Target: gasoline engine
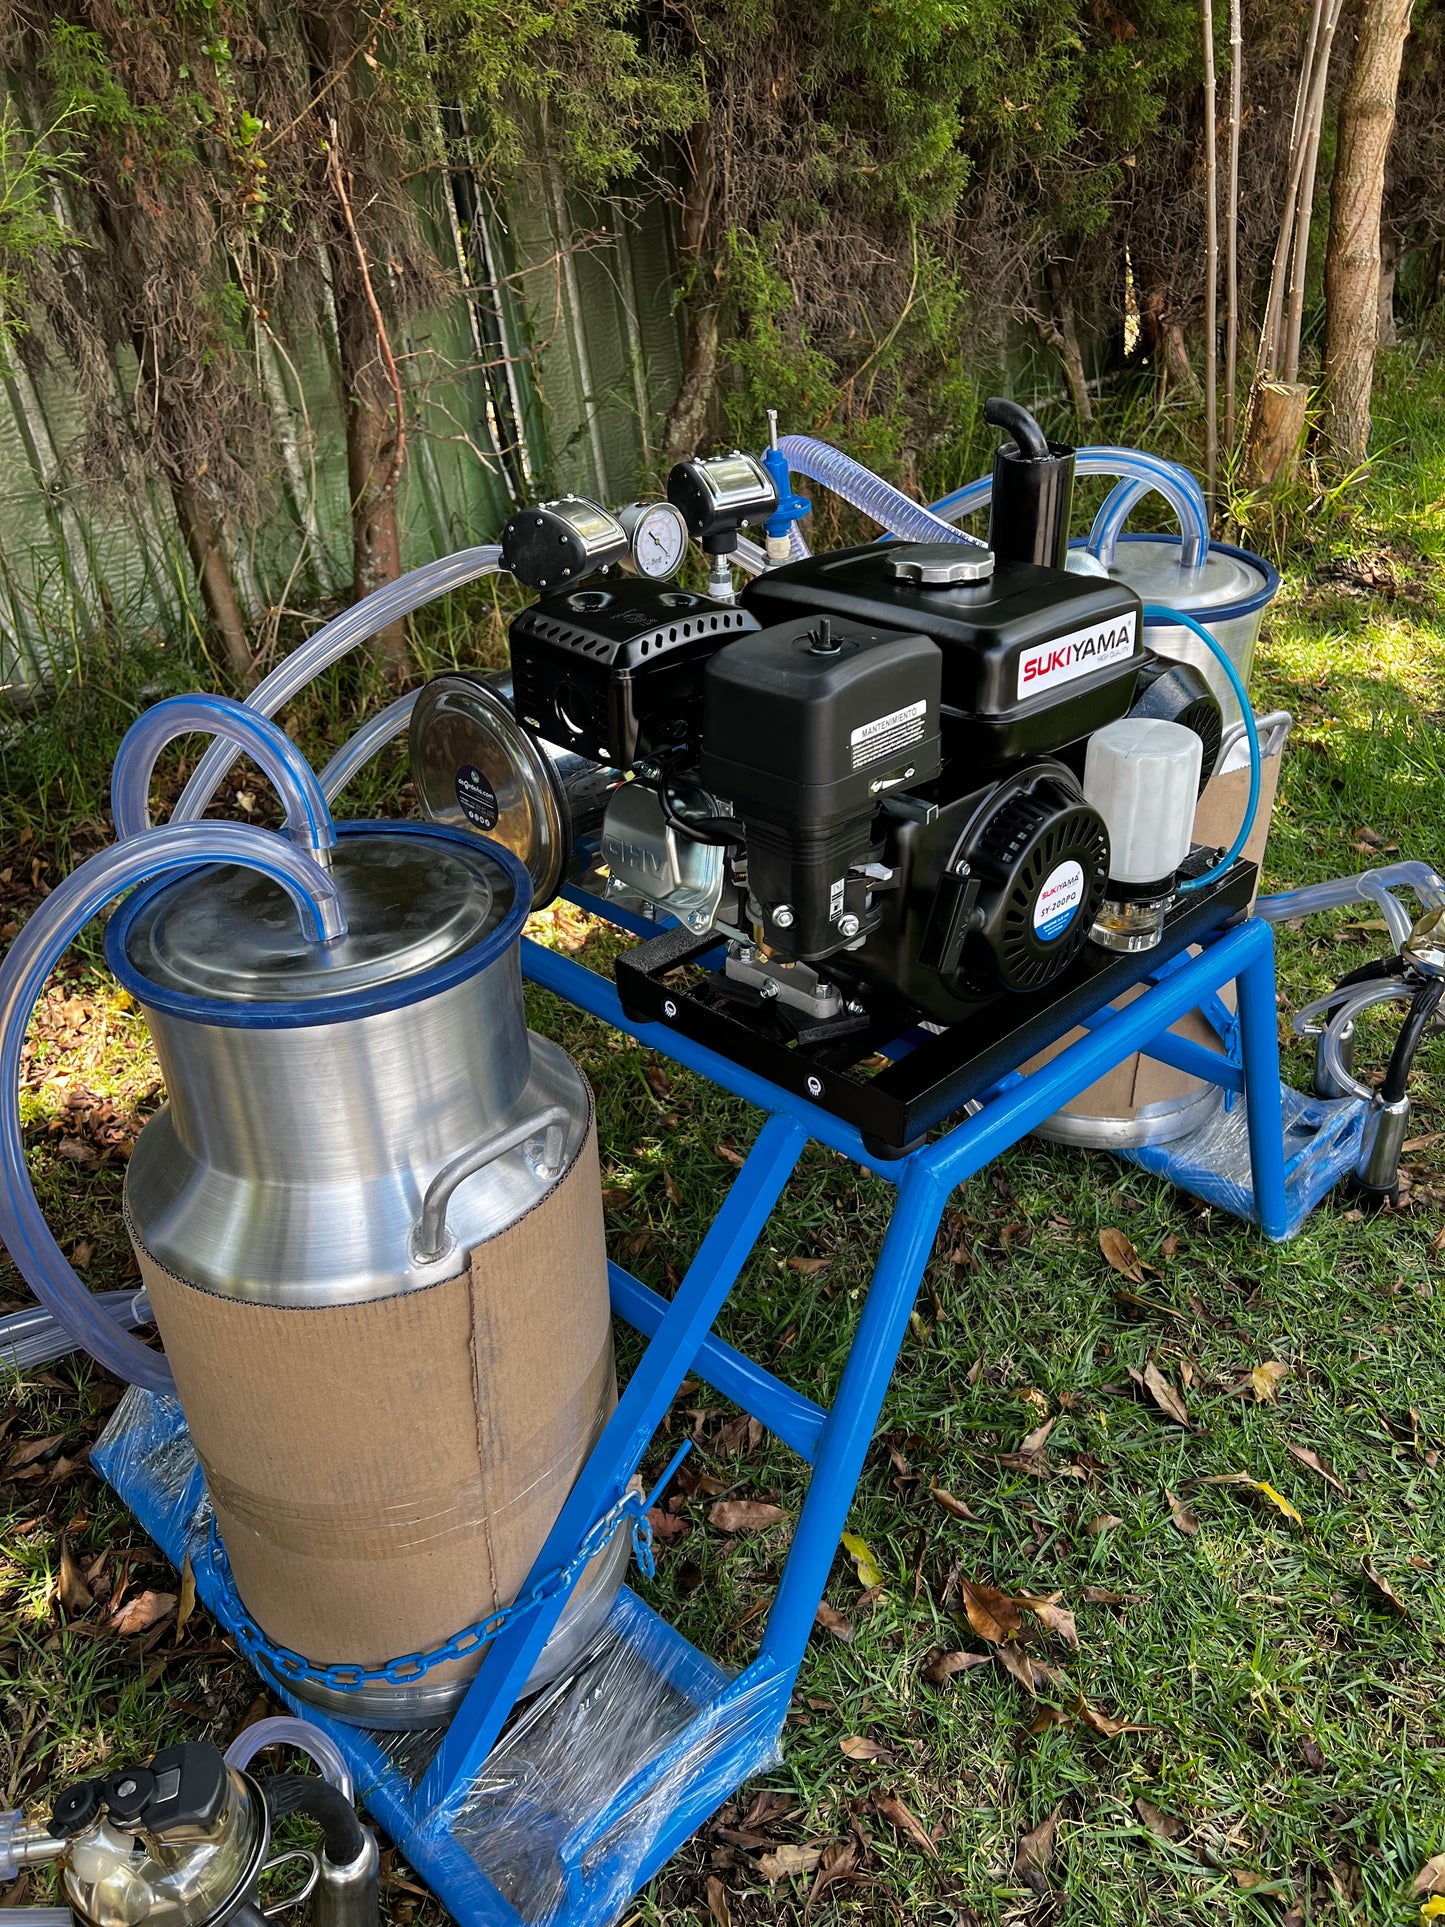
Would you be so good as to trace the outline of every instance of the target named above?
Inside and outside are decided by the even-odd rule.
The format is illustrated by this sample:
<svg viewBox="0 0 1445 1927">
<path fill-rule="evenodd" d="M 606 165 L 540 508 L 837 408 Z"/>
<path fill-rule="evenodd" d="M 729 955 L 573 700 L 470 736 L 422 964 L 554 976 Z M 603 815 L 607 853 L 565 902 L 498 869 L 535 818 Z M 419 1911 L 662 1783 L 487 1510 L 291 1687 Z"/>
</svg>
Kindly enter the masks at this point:
<svg viewBox="0 0 1445 1927">
<path fill-rule="evenodd" d="M 718 986 L 737 1003 L 764 1006 L 803 1043 L 822 1043 L 886 1020 L 946 1027 L 1002 994 L 1039 992 L 1064 973 L 1090 940 L 1112 951 L 1149 949 L 1189 858 L 1195 801 L 1221 747 L 1221 708 L 1198 669 L 1156 657 L 1143 643 L 1141 601 L 1123 582 L 1065 570 L 1073 461 L 1014 403 L 989 403 L 989 418 L 1013 433 L 997 454 L 989 541 L 875 542 L 767 567 L 734 600 L 727 562 L 747 525 L 763 524 L 772 554 L 786 469 L 741 453 L 680 463 L 668 479 L 669 502 L 615 516 L 577 497 L 518 512 L 503 535 L 503 562 L 541 595 L 510 624 L 511 694 L 452 675 L 425 690 L 412 719 L 412 756 L 424 809 L 438 820 L 546 847 L 539 897 L 590 866 L 610 903 L 727 940 Z M 674 576 L 690 533 L 713 560 L 707 594 L 681 587 Z"/>
</svg>

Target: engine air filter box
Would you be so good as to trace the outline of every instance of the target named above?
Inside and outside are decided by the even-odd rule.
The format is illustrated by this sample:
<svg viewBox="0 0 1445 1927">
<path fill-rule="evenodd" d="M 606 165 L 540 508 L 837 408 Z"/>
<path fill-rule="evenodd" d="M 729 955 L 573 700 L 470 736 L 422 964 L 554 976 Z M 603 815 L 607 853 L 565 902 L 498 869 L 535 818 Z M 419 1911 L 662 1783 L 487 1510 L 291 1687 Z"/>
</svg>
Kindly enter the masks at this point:
<svg viewBox="0 0 1445 1927">
<path fill-rule="evenodd" d="M 514 705 L 520 721 L 538 738 L 618 769 L 628 769 L 639 756 L 655 756 L 696 742 L 701 714 L 703 672 L 710 657 L 722 646 L 759 628 L 758 619 L 741 608 L 674 587 L 621 580 L 578 588 L 540 600 L 513 619 L 509 630 Z"/>
<path fill-rule="evenodd" d="M 1144 655 L 1140 600 L 1123 584 L 1026 563 L 997 560 L 991 572 L 956 584 L 922 580 L 950 558 L 979 556 L 979 551 L 954 544 L 874 544 L 812 556 L 764 573 L 744 591 L 743 602 L 764 624 L 804 609 L 926 636 L 942 650 L 943 753 L 949 759 L 967 759 L 971 772 L 1028 756 L 1054 753 L 1127 712 Z"/>
</svg>

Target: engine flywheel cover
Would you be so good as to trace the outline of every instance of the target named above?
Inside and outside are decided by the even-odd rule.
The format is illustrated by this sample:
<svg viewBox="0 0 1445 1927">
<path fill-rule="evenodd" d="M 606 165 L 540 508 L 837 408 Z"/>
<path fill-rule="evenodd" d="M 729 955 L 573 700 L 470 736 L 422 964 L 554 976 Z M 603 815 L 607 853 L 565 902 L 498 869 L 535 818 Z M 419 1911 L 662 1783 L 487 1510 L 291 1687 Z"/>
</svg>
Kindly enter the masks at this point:
<svg viewBox="0 0 1445 1927">
<path fill-rule="evenodd" d="M 999 988 L 1026 994 L 1047 986 L 1073 961 L 1087 939 L 1106 889 L 1110 842 L 1102 817 L 1085 800 L 1073 774 L 1062 765 L 1045 765 L 1021 774 L 971 825 L 954 860 L 965 859 L 980 882 L 974 924 L 961 955 L 960 984 L 973 993 Z"/>
</svg>

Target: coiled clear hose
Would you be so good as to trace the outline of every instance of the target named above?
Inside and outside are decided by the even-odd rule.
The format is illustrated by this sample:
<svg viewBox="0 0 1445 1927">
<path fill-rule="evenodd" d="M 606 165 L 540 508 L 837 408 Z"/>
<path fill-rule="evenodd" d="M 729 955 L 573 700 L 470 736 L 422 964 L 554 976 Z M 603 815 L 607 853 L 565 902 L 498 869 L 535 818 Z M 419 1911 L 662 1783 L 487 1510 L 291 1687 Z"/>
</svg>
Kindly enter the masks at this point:
<svg viewBox="0 0 1445 1927">
<path fill-rule="evenodd" d="M 319 783 L 327 804 L 333 802 L 355 773 L 386 743 L 408 728 L 412 712 L 421 691 L 417 689 L 403 694 L 363 723 L 320 772 Z"/>
<path fill-rule="evenodd" d="M 354 1803 L 355 1795 L 353 1779 L 345 1759 L 335 1741 L 323 1730 L 309 1722 L 292 1716 L 280 1715 L 253 1722 L 234 1739 L 223 1757 L 227 1764 L 239 1770 L 247 1768 L 257 1753 L 271 1746 L 289 1746 L 304 1752 L 321 1768 L 323 1777 L 349 1801 Z"/>
<path fill-rule="evenodd" d="M 1394 938 L 1397 926 L 1385 901 L 1392 887 L 1403 886 L 1413 889 L 1427 909 L 1445 909 L 1445 880 L 1427 863 L 1416 860 L 1406 860 L 1353 875 L 1257 898 L 1253 914 L 1274 923 L 1356 903 L 1374 903 L 1383 910 Z M 1402 906 L 1392 897 L 1389 902 L 1404 920 L 1404 936 L 1395 938 L 1397 950 L 1410 933 L 1410 921 Z"/>
<path fill-rule="evenodd" d="M 297 745 L 273 722 L 232 698 L 217 694 L 191 694 L 166 698 L 145 711 L 127 731 L 113 763 L 111 789 L 112 813 L 118 838 L 125 840 L 150 828 L 148 793 L 159 751 L 179 736 L 201 731 L 224 739 L 230 751 L 237 747 L 246 751 L 270 779 L 284 807 L 286 836 L 326 867 L 337 838 L 321 784 Z"/>
<path fill-rule="evenodd" d="M 30 1016 L 50 974 L 77 935 L 103 907 L 132 886 L 165 872 L 218 862 L 252 868 L 272 878 L 288 893 L 310 941 L 324 941 L 329 931 L 345 931 L 345 921 L 333 879 L 313 858 L 275 833 L 241 825 L 207 824 L 147 829 L 90 857 L 50 893 L 14 940 L 0 967 L 0 1236 L 29 1287 L 68 1332 L 113 1374 L 154 1392 L 174 1392 L 174 1382 L 163 1357 L 141 1344 L 106 1314 L 61 1252 L 35 1197 L 25 1154 L 19 1108 L 22 1051 Z"/>
<path fill-rule="evenodd" d="M 1083 477 L 1120 477 L 1124 479 L 1109 495 L 1091 531 L 1087 547 L 1107 566 L 1112 564 L 1118 533 L 1128 513 L 1144 494 L 1155 491 L 1167 500 L 1177 516 L 1181 533 L 1181 569 L 1192 571 L 1202 565 L 1209 551 L 1208 509 L 1197 480 L 1181 466 L 1136 450 L 1102 444 L 1077 450 L 1076 475 Z M 991 498 L 992 476 L 983 476 L 931 504 L 931 513 L 951 523 L 984 508 Z M 1104 526 L 1106 513 L 1111 520 Z"/>
<path fill-rule="evenodd" d="M 852 458 L 828 444 L 807 436 L 785 435 L 777 444 L 792 470 L 825 485 L 891 533 L 910 541 L 931 542 L 948 541 L 983 546 L 977 539 L 955 528 L 952 523 L 919 503 Z"/>
<path fill-rule="evenodd" d="M 291 653 L 250 693 L 245 706 L 269 718 L 316 676 L 391 623 L 467 583 L 498 572 L 501 564 L 500 545 L 488 544 L 458 552 L 412 570 L 359 601 L 323 627 Z M 220 739 L 206 752 L 185 788 L 169 820 L 176 825 L 201 818 L 233 759 L 234 751 L 228 742 Z"/>
</svg>

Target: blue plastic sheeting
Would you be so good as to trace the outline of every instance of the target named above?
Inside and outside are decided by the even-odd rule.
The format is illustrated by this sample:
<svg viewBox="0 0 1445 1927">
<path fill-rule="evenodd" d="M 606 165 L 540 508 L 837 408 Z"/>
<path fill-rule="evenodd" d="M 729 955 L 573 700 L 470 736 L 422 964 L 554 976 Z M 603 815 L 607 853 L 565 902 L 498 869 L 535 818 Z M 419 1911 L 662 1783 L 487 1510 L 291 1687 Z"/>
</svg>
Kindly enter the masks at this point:
<svg viewBox="0 0 1445 1927">
<path fill-rule="evenodd" d="M 1282 1091 L 1286 1212 L 1284 1237 L 1293 1236 L 1320 1200 L 1356 1167 L 1368 1106 L 1359 1099 L 1322 1100 L 1285 1086 Z M 1167 1144 L 1119 1151 L 1120 1156 L 1207 1203 L 1248 1221 L 1259 1222 L 1250 1165 L 1246 1098 L 1236 1098 L 1229 1109 L 1221 1107 L 1196 1132 Z"/>
</svg>

